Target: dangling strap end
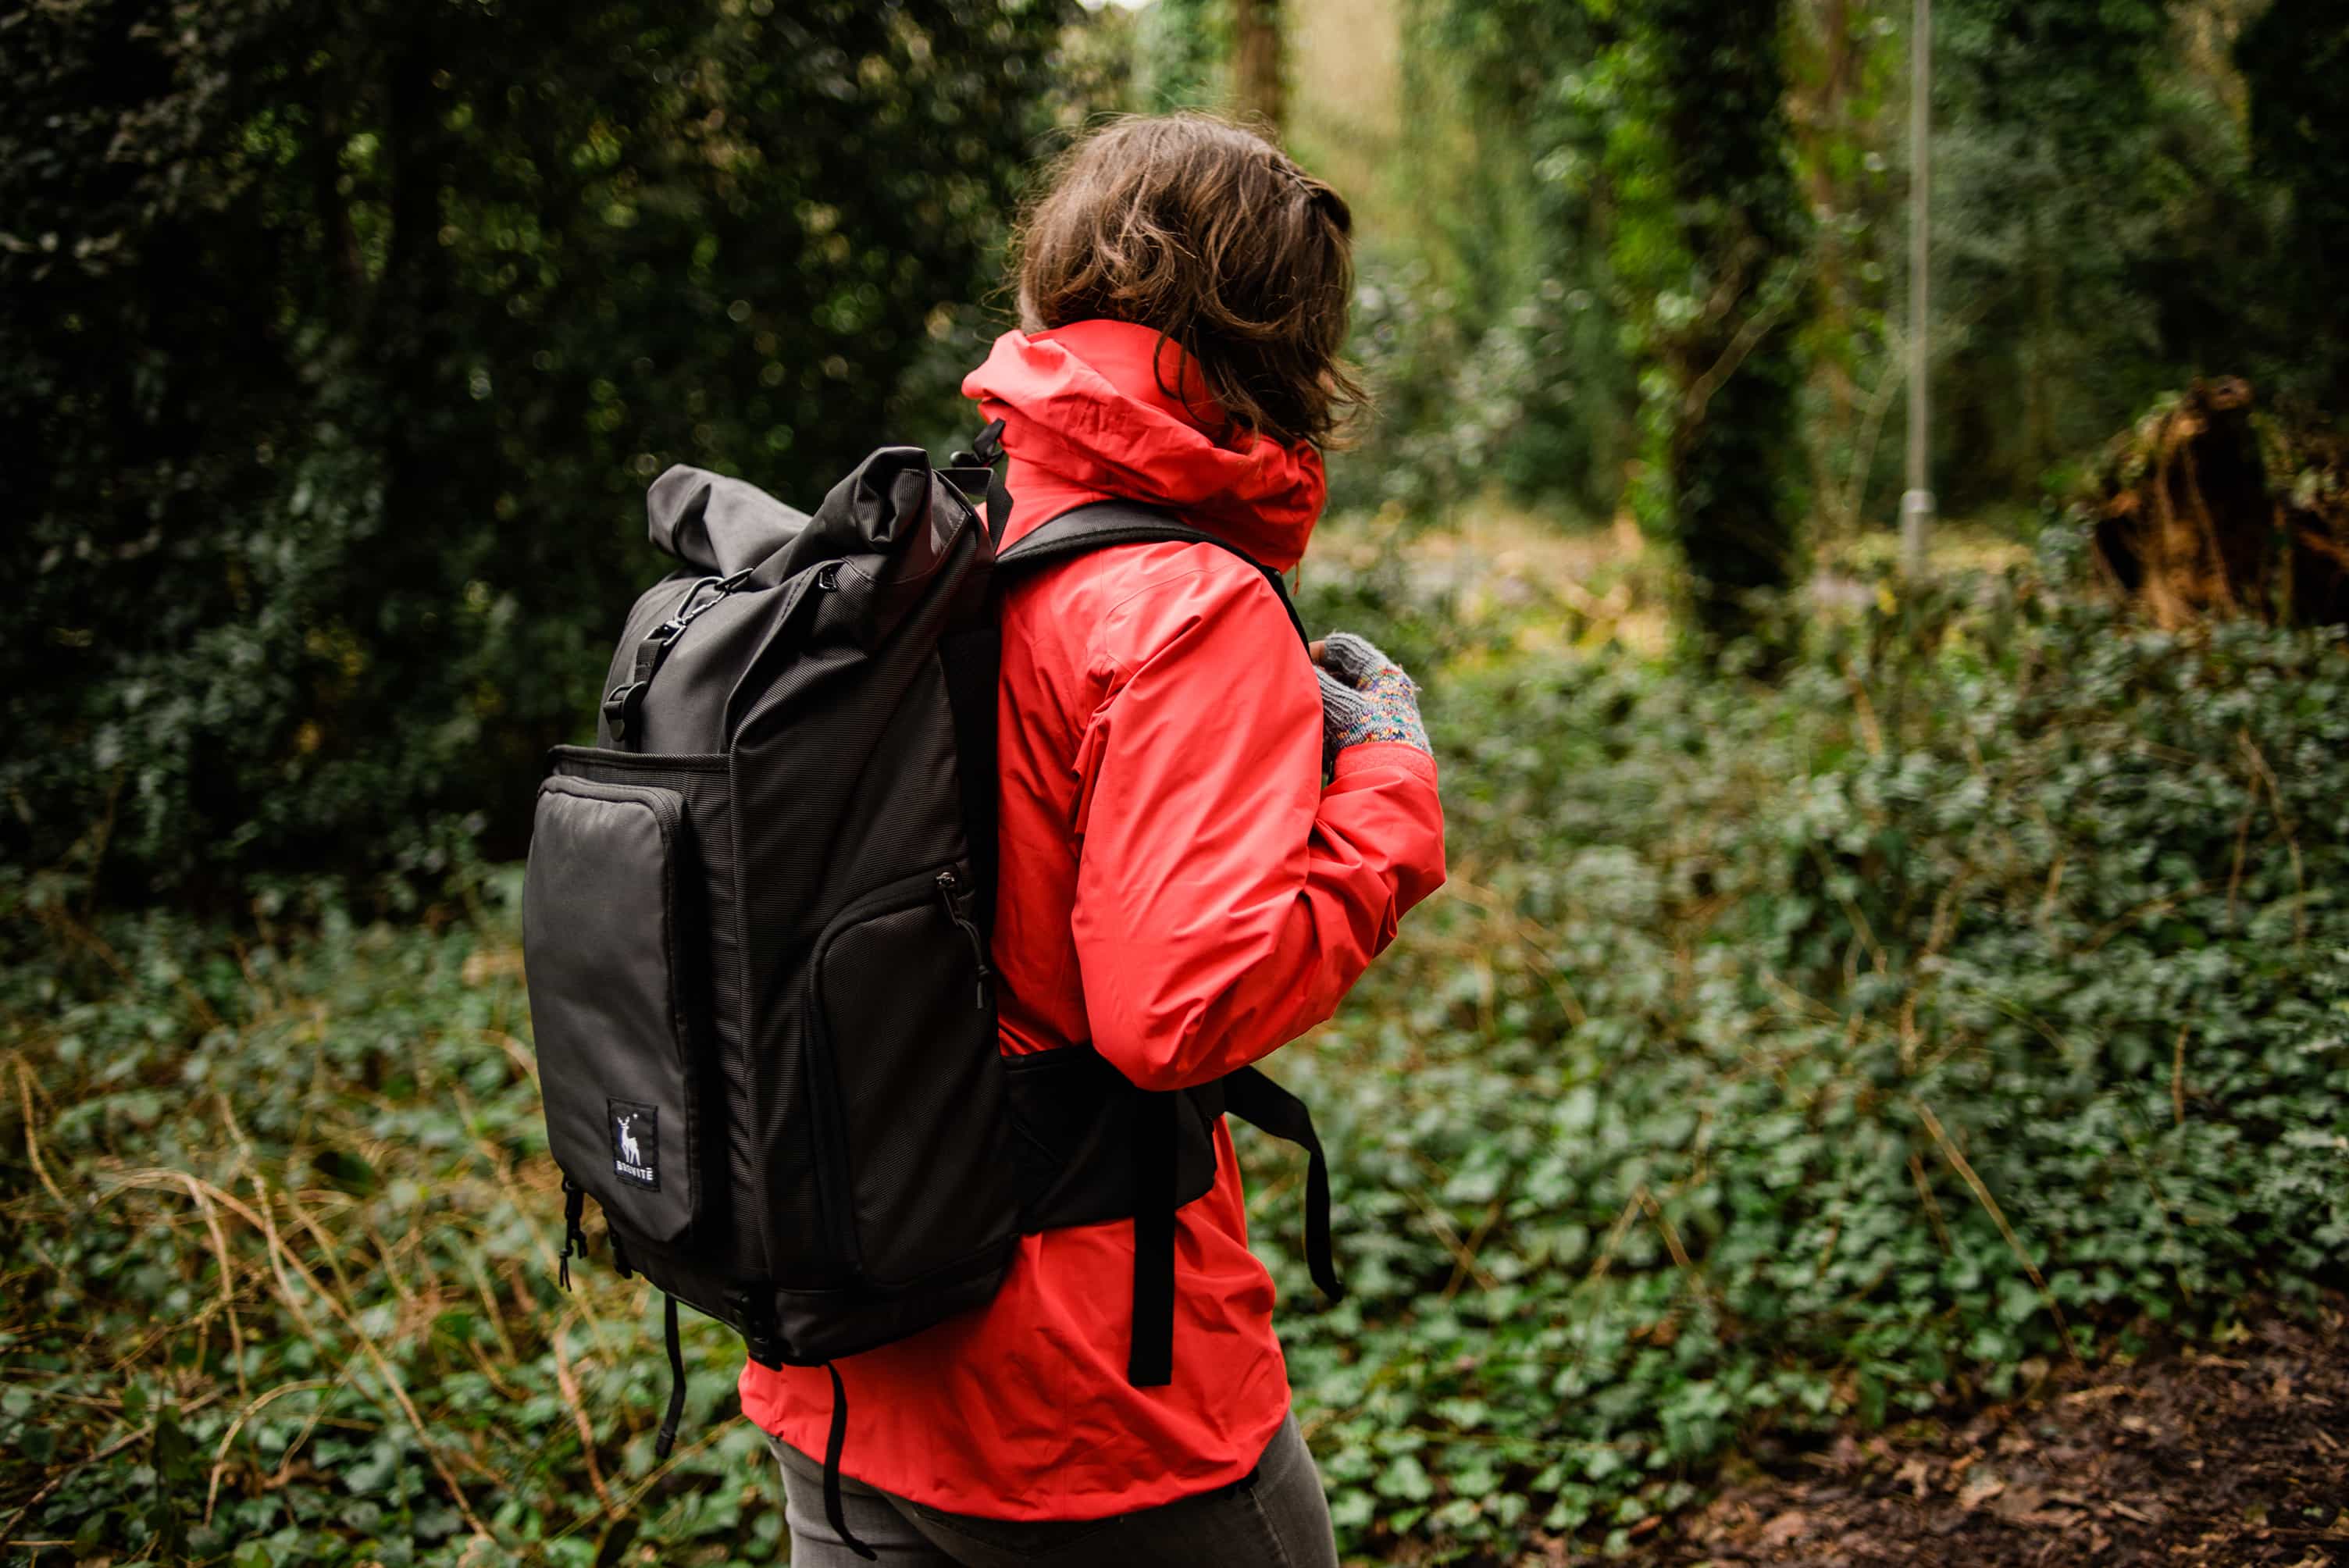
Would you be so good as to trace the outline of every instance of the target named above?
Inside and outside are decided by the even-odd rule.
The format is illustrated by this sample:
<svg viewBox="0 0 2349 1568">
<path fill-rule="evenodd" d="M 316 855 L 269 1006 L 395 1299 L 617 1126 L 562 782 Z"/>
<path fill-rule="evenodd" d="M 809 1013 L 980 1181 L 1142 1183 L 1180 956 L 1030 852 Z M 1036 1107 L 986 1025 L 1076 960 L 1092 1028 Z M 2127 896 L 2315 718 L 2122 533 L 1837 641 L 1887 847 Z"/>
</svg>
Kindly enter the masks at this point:
<svg viewBox="0 0 2349 1568">
<path fill-rule="evenodd" d="M 585 1196 L 584 1190 L 566 1175 L 562 1183 L 564 1199 L 564 1247 L 558 1256 L 558 1284 L 566 1294 L 571 1288 L 569 1263 L 574 1256 L 585 1258 L 586 1254 L 586 1240 L 582 1224 Z"/>
<path fill-rule="evenodd" d="M 1305 1104 L 1255 1068 L 1243 1068 L 1223 1078 L 1226 1109 L 1266 1132 L 1302 1148 L 1308 1155 L 1306 1253 L 1309 1272 L 1320 1292 L 1333 1304 L 1345 1298 L 1336 1267 L 1332 1242 L 1330 1180 L 1327 1158 Z"/>
<path fill-rule="evenodd" d="M 1137 1091 L 1132 1145 L 1135 1200 L 1128 1381 L 1135 1387 L 1165 1387 L 1172 1383 L 1173 1334 L 1178 1194 L 1177 1128 L 1181 1095 Z"/>
<path fill-rule="evenodd" d="M 657 1436 L 655 1456 L 657 1461 L 666 1461 L 673 1449 L 685 1403 L 687 1375 L 681 1346 L 678 1304 L 674 1295 L 665 1295 L 664 1323 L 665 1344 L 671 1375 L 670 1393 L 664 1420 Z"/>
<path fill-rule="evenodd" d="M 990 466 L 1000 459 L 1004 453 L 1002 436 L 1006 428 L 1006 421 L 999 417 L 984 428 L 974 440 L 971 452 L 978 463 Z"/>
<path fill-rule="evenodd" d="M 1332 1305 L 1343 1302 L 1347 1293 L 1337 1273 L 1332 1242 L 1330 1186 L 1327 1159 L 1317 1140 L 1309 1156 L 1307 1210 L 1307 1256 L 1309 1272 L 1321 1294 Z"/>
<path fill-rule="evenodd" d="M 838 1541 L 864 1561 L 876 1561 L 877 1553 L 854 1533 L 846 1523 L 841 1481 L 841 1465 L 847 1429 L 847 1401 L 843 1383 L 835 1365 L 826 1362 L 834 1398 L 823 1466 L 823 1487 L 826 1521 Z"/>
</svg>

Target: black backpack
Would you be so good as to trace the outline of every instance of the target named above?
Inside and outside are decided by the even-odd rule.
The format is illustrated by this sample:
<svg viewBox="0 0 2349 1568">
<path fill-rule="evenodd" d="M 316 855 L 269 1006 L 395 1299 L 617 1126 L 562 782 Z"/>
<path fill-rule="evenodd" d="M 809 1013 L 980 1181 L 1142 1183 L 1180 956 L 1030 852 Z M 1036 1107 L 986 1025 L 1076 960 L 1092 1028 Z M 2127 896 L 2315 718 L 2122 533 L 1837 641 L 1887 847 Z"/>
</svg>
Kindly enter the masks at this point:
<svg viewBox="0 0 2349 1568">
<path fill-rule="evenodd" d="M 685 564 L 638 599 L 617 646 L 596 747 L 558 747 L 537 801 L 523 903 L 526 970 L 548 1132 L 566 1198 L 562 1275 L 585 1250 L 584 1199 L 604 1211 L 615 1267 L 662 1289 L 673 1388 L 656 1452 L 668 1455 L 684 1400 L 678 1303 L 729 1324 L 762 1365 L 817 1366 L 894 1341 L 991 1299 L 1024 1233 L 1133 1217 L 1137 1224 L 1129 1377 L 1143 1387 L 1170 1381 L 1175 1212 L 1214 1184 L 1214 1119 L 1228 1110 L 1309 1151 L 1308 1257 L 1317 1284 L 1334 1299 L 1326 1164 L 1304 1106 L 1253 1068 L 1179 1094 L 1142 1092 L 1089 1047 L 1007 1058 L 999 1053 L 987 954 L 994 892 L 998 590 L 1009 574 L 1123 542 L 1216 540 L 1149 509 L 1107 502 L 1057 517 L 1003 554 L 969 499 L 990 486 L 997 426 L 944 471 L 914 447 L 875 450 L 807 516 L 742 481 L 678 466 L 658 478 L 647 498 L 652 542 Z M 836 1481 L 847 1417 L 837 1371 L 824 1479 L 828 1515 L 844 1540 Z M 993 481 L 998 531 L 1010 503 Z"/>
</svg>

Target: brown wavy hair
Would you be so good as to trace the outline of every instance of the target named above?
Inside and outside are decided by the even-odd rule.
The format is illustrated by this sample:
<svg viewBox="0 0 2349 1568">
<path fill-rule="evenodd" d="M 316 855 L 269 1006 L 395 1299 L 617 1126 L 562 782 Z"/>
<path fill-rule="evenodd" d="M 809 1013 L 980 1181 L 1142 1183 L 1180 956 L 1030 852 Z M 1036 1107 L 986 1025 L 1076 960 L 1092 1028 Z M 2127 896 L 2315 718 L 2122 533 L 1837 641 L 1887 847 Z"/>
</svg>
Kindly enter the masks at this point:
<svg viewBox="0 0 2349 1568">
<path fill-rule="evenodd" d="M 1331 445 L 1365 393 L 1341 355 L 1352 293 L 1350 211 L 1337 193 L 1258 135 L 1211 115 L 1183 113 L 1122 119 L 1083 138 L 1061 157 L 1013 233 L 1013 269 L 1021 326 L 1030 333 L 1098 317 L 1151 326 L 1191 354 L 1210 394 L 1234 426 L 1288 444 Z"/>
</svg>

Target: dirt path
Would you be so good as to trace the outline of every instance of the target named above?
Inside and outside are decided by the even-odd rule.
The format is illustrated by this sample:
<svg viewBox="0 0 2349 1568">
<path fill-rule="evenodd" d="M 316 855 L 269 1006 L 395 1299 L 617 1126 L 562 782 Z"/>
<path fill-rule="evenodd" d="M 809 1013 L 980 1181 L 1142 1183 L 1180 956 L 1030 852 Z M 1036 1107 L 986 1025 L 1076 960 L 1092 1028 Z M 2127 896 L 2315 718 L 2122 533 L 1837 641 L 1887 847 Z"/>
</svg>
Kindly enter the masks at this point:
<svg viewBox="0 0 2349 1568">
<path fill-rule="evenodd" d="M 2271 1321 L 2233 1345 L 2155 1356 L 2125 1371 L 2058 1374 L 2033 1398 L 1992 1408 L 1957 1425 L 1921 1424 L 1860 1443 L 1847 1438 L 1774 1474 L 1740 1483 L 1630 1559 L 1647 1564 L 1982 1565 L 2162 1564 L 2184 1568 L 2349 1563 L 2349 1314 L 2335 1301 L 2311 1325 Z"/>
</svg>

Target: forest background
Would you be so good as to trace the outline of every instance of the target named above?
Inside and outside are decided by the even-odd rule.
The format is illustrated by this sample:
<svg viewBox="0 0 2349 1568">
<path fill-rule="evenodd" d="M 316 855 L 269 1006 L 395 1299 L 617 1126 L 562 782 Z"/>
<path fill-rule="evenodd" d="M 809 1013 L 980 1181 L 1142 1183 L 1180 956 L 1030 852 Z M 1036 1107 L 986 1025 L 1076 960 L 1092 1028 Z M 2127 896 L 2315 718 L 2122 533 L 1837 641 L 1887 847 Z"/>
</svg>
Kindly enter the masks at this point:
<svg viewBox="0 0 2349 1568">
<path fill-rule="evenodd" d="M 804 503 L 872 445 L 967 434 L 957 383 L 1006 320 L 999 247 L 1035 163 L 1105 112 L 1200 105 L 1256 116 L 1353 201 L 1361 255 L 1354 349 L 1376 391 L 1301 587 L 1312 620 L 1369 631 L 1423 675 L 1445 772 L 1454 881 L 1335 1022 L 1280 1060 L 1332 1135 L 1352 1298 L 1317 1309 L 1285 1229 L 1290 1171 L 1250 1147 L 1299 1398 L 1349 1552 L 1365 1560 L 1493 1562 L 1667 1541 L 1720 1472 L 2283 1317 L 2322 1319 L 2349 1252 L 2349 692 L 2337 624 L 2349 311 L 2335 279 L 2349 231 L 2349 20 L 2322 0 L 1938 0 L 1930 469 L 1947 519 L 1926 572 L 1897 573 L 1910 5 L 1884 0 L 1158 0 L 1134 8 L 957 0 L 288 5 L 274 0 L 57 0 L 0 8 L 0 872 L 1 1542 L 55 1560 L 235 1563 L 773 1562 L 781 1521 L 761 1448 L 731 1413 L 726 1335 L 698 1330 L 694 1443 L 651 1461 L 661 1369 L 648 1298 L 599 1268 L 565 1297 L 514 944 L 516 861 L 544 748 L 585 731 L 619 614 L 651 574 L 639 494 L 673 460 L 726 469 Z M 2276 561 L 2148 613 L 2111 540 L 2209 425 L 2229 436 Z"/>
</svg>

